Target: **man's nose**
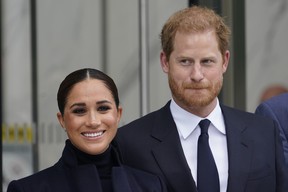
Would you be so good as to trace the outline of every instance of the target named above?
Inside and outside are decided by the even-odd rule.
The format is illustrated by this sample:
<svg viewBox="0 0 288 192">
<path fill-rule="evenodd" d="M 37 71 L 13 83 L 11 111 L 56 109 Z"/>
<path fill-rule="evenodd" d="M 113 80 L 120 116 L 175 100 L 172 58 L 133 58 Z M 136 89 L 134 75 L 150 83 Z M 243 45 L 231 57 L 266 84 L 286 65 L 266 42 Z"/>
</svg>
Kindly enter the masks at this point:
<svg viewBox="0 0 288 192">
<path fill-rule="evenodd" d="M 203 71 L 203 70 L 200 64 L 198 63 L 196 63 L 192 66 L 190 67 L 192 67 L 190 77 L 192 81 L 196 81 L 196 82 L 200 81 L 204 78 Z"/>
</svg>

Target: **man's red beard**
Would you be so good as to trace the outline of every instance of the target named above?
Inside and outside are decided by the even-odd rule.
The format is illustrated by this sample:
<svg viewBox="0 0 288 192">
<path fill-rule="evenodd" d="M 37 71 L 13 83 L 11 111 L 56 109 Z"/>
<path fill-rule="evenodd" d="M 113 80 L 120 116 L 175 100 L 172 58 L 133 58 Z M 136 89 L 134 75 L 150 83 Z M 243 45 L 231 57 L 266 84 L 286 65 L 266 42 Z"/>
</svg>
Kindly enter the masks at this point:
<svg viewBox="0 0 288 192">
<path fill-rule="evenodd" d="M 222 78 L 215 82 L 195 83 L 192 82 L 179 85 L 169 76 L 169 85 L 173 96 L 175 100 L 179 102 L 183 105 L 188 108 L 195 108 L 204 107 L 210 104 L 218 95 L 222 87 L 223 82 L 223 78 Z M 191 92 L 189 94 L 189 90 L 190 88 Z M 198 90 L 200 92 L 197 92 L 197 88 Z"/>
</svg>

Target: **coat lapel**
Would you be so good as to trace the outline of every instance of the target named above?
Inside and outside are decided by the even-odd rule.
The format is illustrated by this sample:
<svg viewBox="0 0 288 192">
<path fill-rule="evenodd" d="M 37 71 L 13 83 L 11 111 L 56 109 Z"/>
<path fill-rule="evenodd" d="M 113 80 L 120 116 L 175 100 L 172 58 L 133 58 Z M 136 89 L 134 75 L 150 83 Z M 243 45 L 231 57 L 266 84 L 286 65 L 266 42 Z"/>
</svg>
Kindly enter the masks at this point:
<svg viewBox="0 0 288 192">
<path fill-rule="evenodd" d="M 95 192 L 95 191 L 102 192 L 100 179 L 96 168 L 94 165 L 88 164 L 90 165 L 83 165 L 72 168 L 71 169 L 69 177 L 73 178 L 71 181 L 72 190 L 76 192 L 76 191 Z"/>
<path fill-rule="evenodd" d="M 129 183 L 133 181 L 128 181 L 128 179 L 125 170 L 124 171 L 123 167 L 114 167 L 113 170 L 112 174 L 113 184 L 113 188 L 115 191 L 116 192 L 124 192 L 122 191 L 129 192 L 134 192 L 141 191 L 138 187 L 137 185 L 133 185 L 133 189 L 131 189 L 132 183 Z"/>
<path fill-rule="evenodd" d="M 228 184 L 227 191 L 236 192 L 245 190 L 245 185 L 247 181 L 249 171 L 252 157 L 253 146 L 253 142 L 248 138 L 248 133 L 247 126 L 244 118 L 242 119 L 240 114 L 236 114 L 234 110 L 227 107 L 221 106 L 223 113 L 225 122 L 227 138 L 228 156 L 229 166 L 228 175 Z"/>
<path fill-rule="evenodd" d="M 186 192 L 191 192 L 196 191 L 196 186 L 192 176 L 191 172 L 187 163 L 185 157 L 180 141 L 178 132 L 170 111 L 170 101 L 163 109 L 162 107 L 161 113 L 158 113 L 157 119 L 158 120 L 154 121 L 159 123 L 152 129 L 152 134 L 151 136 L 160 141 L 159 143 L 152 151 L 156 161 L 158 164 L 169 184 L 173 189 L 182 189 L 177 191 Z"/>
<path fill-rule="evenodd" d="M 71 170 L 70 175 L 73 179 L 71 183 L 73 191 L 98 192 L 102 192 L 101 184 L 96 167 L 93 165 L 81 165 Z M 128 183 L 133 181 L 130 180 L 129 182 L 126 173 L 123 167 L 119 166 L 120 167 L 113 167 L 112 175 L 113 185 L 113 190 L 116 192 L 134 192 L 141 191 L 135 183 Z M 131 186 L 133 186 L 133 189 L 131 189 Z"/>
</svg>

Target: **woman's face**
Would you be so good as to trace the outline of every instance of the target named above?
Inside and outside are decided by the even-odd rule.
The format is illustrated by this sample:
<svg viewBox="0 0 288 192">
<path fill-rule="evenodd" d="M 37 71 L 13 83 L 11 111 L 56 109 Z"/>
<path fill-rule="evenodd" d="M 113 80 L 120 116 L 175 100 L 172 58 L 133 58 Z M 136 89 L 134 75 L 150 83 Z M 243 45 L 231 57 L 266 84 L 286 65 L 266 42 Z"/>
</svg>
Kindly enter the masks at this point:
<svg viewBox="0 0 288 192">
<path fill-rule="evenodd" d="M 122 107 L 117 108 L 111 92 L 101 80 L 93 79 L 88 79 L 74 85 L 67 97 L 67 102 L 64 109 L 64 113 L 63 117 L 59 111 L 57 114 L 58 119 L 61 125 L 66 131 L 69 139 L 71 140 L 72 144 L 80 150 L 88 154 L 95 155 L 103 153 L 108 147 L 110 143 L 116 134 L 118 125 L 122 114 Z"/>
</svg>

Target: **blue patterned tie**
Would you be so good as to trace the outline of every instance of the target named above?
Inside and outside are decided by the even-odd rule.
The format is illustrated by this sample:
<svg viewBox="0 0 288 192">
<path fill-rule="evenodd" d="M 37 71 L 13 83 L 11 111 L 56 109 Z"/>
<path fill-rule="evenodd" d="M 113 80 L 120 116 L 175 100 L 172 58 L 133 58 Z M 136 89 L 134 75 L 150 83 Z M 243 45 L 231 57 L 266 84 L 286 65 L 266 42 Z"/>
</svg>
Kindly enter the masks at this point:
<svg viewBox="0 0 288 192">
<path fill-rule="evenodd" d="M 205 119 L 200 121 L 199 125 L 201 129 L 201 135 L 199 136 L 198 143 L 198 149 L 197 178 L 197 186 L 198 192 L 220 192 L 219 179 L 217 168 L 209 145 L 208 139 L 209 140 L 208 130 L 210 123 L 209 119 Z"/>
</svg>

